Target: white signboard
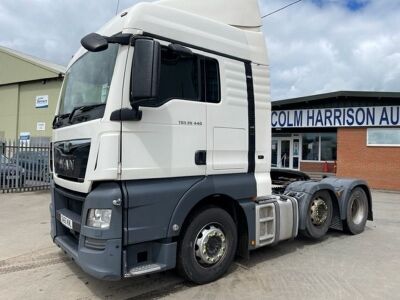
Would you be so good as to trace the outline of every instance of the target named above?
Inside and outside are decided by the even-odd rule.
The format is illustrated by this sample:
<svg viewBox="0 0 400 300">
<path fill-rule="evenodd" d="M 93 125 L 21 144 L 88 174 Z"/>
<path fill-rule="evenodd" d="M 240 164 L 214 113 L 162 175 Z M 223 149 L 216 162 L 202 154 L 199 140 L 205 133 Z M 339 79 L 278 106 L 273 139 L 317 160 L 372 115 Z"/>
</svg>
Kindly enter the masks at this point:
<svg viewBox="0 0 400 300">
<path fill-rule="evenodd" d="M 30 142 L 30 132 L 20 132 L 20 146 L 29 146 Z"/>
<path fill-rule="evenodd" d="M 37 125 L 36 130 L 39 131 L 45 131 L 46 129 L 46 123 L 44 122 L 37 122 Z"/>
<path fill-rule="evenodd" d="M 273 111 L 271 115 L 271 124 L 273 128 L 296 128 L 319 127 L 364 127 L 369 126 L 373 127 L 386 126 L 400 126 L 400 106 L 380 106 L 376 107 L 359 107 L 337 108 L 315 109 L 295 110 L 277 111 Z"/>
<path fill-rule="evenodd" d="M 20 135 L 20 140 L 22 141 L 26 141 L 30 140 L 30 132 L 21 132 Z"/>
<path fill-rule="evenodd" d="M 36 108 L 47 108 L 49 104 L 49 99 L 48 95 L 43 95 L 41 96 L 36 96 L 36 100 L 35 105 Z"/>
</svg>

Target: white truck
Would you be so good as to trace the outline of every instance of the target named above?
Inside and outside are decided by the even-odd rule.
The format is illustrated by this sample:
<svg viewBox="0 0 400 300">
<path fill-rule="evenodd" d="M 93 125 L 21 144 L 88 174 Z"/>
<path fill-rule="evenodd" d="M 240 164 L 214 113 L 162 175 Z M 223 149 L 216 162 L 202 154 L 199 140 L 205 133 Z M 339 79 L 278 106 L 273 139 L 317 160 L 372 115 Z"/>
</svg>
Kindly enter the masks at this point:
<svg viewBox="0 0 400 300">
<path fill-rule="evenodd" d="M 367 185 L 363 180 L 328 178 L 318 181 L 296 181 L 287 186 L 281 194 L 273 195 L 270 172 L 271 150 L 270 101 L 267 53 L 257 0 L 162 0 L 154 3 L 140 3 L 115 17 L 96 33 L 89 34 L 80 41 L 83 47 L 76 53 L 68 67 L 53 124 L 52 167 L 51 236 L 54 242 L 86 272 L 100 279 L 115 280 L 177 268 L 187 279 L 200 284 L 216 280 L 226 272 L 236 255 L 247 257 L 251 250 L 296 237 L 299 233 L 310 238 L 319 239 L 331 228 L 348 231 L 353 234 L 363 232 L 367 219 L 372 220 L 371 194 Z M 278 179 L 296 177 L 296 173 L 280 171 Z"/>
</svg>

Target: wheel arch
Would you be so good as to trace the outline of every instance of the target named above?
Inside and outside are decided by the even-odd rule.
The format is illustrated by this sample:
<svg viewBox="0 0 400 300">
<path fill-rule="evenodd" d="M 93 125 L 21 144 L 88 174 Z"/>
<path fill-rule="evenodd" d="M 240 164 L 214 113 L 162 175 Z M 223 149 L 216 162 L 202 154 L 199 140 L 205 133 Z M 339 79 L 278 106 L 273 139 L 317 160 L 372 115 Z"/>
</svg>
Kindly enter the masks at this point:
<svg viewBox="0 0 400 300">
<path fill-rule="evenodd" d="M 338 218 L 340 224 L 340 203 L 333 186 L 331 184 L 314 181 L 299 182 L 301 181 L 290 184 L 286 189 L 284 193 L 290 196 L 294 196 L 298 200 L 299 208 L 299 230 L 304 230 L 306 227 L 306 218 L 307 214 L 308 206 L 307 204 L 311 201 L 313 196 L 318 192 L 323 191 L 327 191 L 331 197 L 333 208 L 333 213 L 331 227 L 339 229 L 342 229 L 342 227 L 337 228 L 336 223 L 333 222 Z M 295 196 L 301 194 L 301 197 Z"/>
<path fill-rule="evenodd" d="M 317 191 L 324 190 L 328 190 L 331 196 L 336 200 L 339 211 L 339 216 L 341 221 L 346 220 L 346 216 L 347 206 L 351 193 L 355 188 L 360 187 L 365 191 L 368 199 L 369 208 L 368 215 L 368 220 L 373 220 L 372 201 L 371 193 L 367 183 L 363 180 L 355 179 L 331 177 L 328 177 L 320 181 L 294 182 L 287 187 L 284 194 L 292 195 L 289 193 L 304 193 L 305 196 L 301 199 L 299 199 L 299 213 L 301 210 L 304 214 L 304 205 L 306 197 L 312 197 Z M 304 229 L 304 221 L 300 217 L 299 226 L 300 229 Z M 343 229 L 339 223 L 330 226 L 337 229 Z"/>
<path fill-rule="evenodd" d="M 363 189 L 367 196 L 368 202 L 368 220 L 373 221 L 372 198 L 371 192 L 369 187 L 366 181 L 358 179 L 340 178 L 333 177 L 329 177 L 320 181 L 329 184 L 333 186 L 335 190 L 335 192 L 338 197 L 340 205 L 340 215 L 342 220 L 346 220 L 346 215 L 348 202 L 350 198 L 350 196 L 354 189 L 359 187 Z"/>
<path fill-rule="evenodd" d="M 363 189 L 367 196 L 368 202 L 368 216 L 367 220 L 372 221 L 373 221 L 373 217 L 372 202 L 372 197 L 371 192 L 367 185 L 365 184 L 361 184 L 353 188 L 359 187 Z"/>
<path fill-rule="evenodd" d="M 246 217 L 246 214 L 243 208 L 239 203 L 239 202 L 227 195 L 223 194 L 215 194 L 206 197 L 198 202 L 189 212 L 186 217 L 182 224 L 181 229 L 182 234 L 192 219 L 193 216 L 197 213 L 208 207 L 217 207 L 222 209 L 226 211 L 232 218 L 237 227 L 238 241 L 238 254 L 243 257 L 247 257 L 248 253 L 249 230 L 248 221 Z"/>
<path fill-rule="evenodd" d="M 171 217 L 168 229 L 168 237 L 176 237 L 180 235 L 182 230 L 190 219 L 190 216 L 195 212 L 208 205 L 213 205 L 221 208 L 227 211 L 232 217 L 237 225 L 239 237 L 238 249 L 241 256 L 247 256 L 249 247 L 249 238 L 254 240 L 255 234 L 255 205 L 252 199 L 256 197 L 257 193 L 255 178 L 253 174 L 236 174 L 227 176 L 210 176 L 201 181 L 187 191 L 177 204 Z"/>
<path fill-rule="evenodd" d="M 190 188 L 181 198 L 178 202 L 171 216 L 168 228 L 168 237 L 175 237 L 179 235 L 182 229 L 182 225 L 194 208 L 206 203 L 215 202 L 218 206 L 219 201 L 231 202 L 242 207 L 247 219 L 250 204 L 255 204 L 250 200 L 257 196 L 257 188 L 254 174 L 232 174 L 228 175 L 208 176 Z"/>
</svg>

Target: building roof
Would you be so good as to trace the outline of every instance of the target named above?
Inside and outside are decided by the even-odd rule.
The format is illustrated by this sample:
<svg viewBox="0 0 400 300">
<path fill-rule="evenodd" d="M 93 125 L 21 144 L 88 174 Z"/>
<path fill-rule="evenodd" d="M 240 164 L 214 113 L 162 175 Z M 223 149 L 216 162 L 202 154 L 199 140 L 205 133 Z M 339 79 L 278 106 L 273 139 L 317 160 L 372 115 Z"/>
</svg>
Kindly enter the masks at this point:
<svg viewBox="0 0 400 300">
<path fill-rule="evenodd" d="M 18 51 L 6 47 L 0 46 L 0 63 L 2 67 L 0 71 L 0 85 L 4 84 L 8 84 L 26 81 L 36 80 L 59 77 L 64 75 L 66 71 L 65 67 Z M 1 70 L 7 70 L 7 72 L 1 72 Z"/>
<path fill-rule="evenodd" d="M 308 103 L 314 101 L 320 101 L 329 100 L 333 98 L 345 98 L 349 97 L 358 98 L 379 98 L 377 99 L 386 98 L 398 98 L 400 101 L 400 92 L 387 92 L 365 91 L 338 91 L 334 92 L 313 95 L 295 98 L 279 100 L 277 101 L 272 101 L 272 106 L 278 106 L 296 104 L 304 103 Z"/>
</svg>

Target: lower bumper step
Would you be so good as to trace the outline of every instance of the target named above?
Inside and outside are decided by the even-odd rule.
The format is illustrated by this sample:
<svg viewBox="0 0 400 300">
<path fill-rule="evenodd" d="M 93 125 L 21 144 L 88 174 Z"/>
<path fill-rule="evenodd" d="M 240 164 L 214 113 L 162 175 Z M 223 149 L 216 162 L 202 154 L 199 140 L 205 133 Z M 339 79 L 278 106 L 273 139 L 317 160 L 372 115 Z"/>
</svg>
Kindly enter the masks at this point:
<svg viewBox="0 0 400 300">
<path fill-rule="evenodd" d="M 162 264 L 146 264 L 148 265 L 143 265 L 135 267 L 130 270 L 126 276 L 126 277 L 130 277 L 139 276 L 152 273 L 161 271 L 164 269 L 166 269 L 166 265 Z"/>
</svg>

